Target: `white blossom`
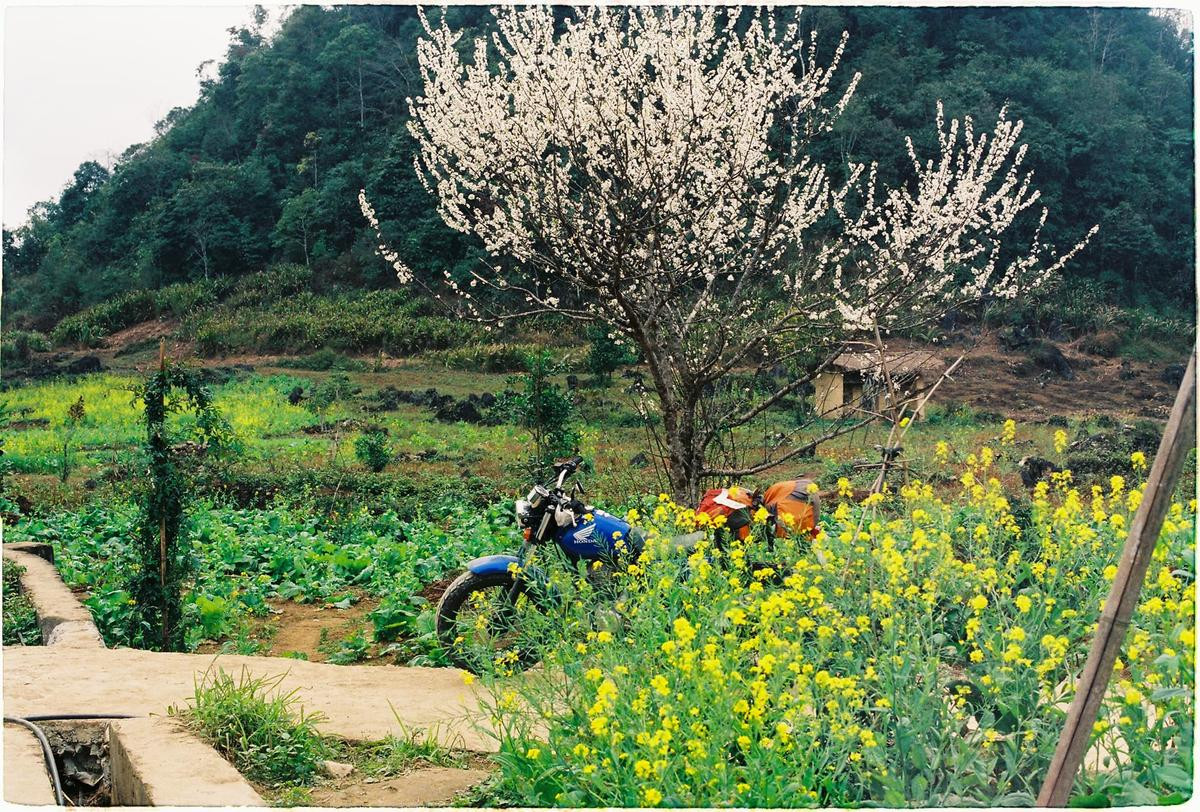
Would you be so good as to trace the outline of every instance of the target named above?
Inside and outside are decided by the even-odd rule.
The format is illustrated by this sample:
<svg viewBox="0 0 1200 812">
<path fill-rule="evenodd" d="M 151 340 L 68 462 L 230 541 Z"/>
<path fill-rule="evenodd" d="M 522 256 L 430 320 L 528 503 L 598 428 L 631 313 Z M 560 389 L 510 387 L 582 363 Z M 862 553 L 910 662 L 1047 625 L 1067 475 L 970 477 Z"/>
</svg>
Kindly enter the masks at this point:
<svg viewBox="0 0 1200 812">
<path fill-rule="evenodd" d="M 551 311 L 582 320 L 599 321 L 643 351 L 669 434 L 674 421 L 687 421 L 704 387 L 755 356 L 784 355 L 838 340 L 857 330 L 911 327 L 985 295 L 1012 298 L 1043 285 L 1084 243 L 1058 255 L 1040 241 L 1040 224 L 1026 250 L 1016 250 L 1012 237 L 1026 218 L 1044 223 L 1046 211 L 1021 217 L 1039 202 L 1019 139 L 1023 126 L 1002 112 L 991 131 L 977 134 L 971 118 L 947 121 L 940 102 L 936 111 L 937 150 L 924 157 L 907 141 L 912 176 L 896 188 L 884 186 L 874 165 L 855 163 L 832 171 L 813 158 L 809 143 L 829 131 L 852 97 L 860 76 L 837 79 L 847 37 L 843 32 L 823 61 L 815 31 L 803 36 L 795 23 L 779 26 L 772 12 L 729 8 L 583 6 L 557 20 L 551 6 L 496 8 L 496 32 L 463 47 L 458 32 L 418 11 L 426 33 L 418 45 L 422 92 L 409 100 L 418 172 L 449 227 L 478 237 L 489 254 L 516 264 L 474 272 L 472 299 L 448 276 L 444 282 L 477 319 Z M 379 250 L 403 281 L 422 281 L 385 246 Z M 378 234 L 378 224 L 364 194 L 359 196 L 364 215 Z"/>
</svg>

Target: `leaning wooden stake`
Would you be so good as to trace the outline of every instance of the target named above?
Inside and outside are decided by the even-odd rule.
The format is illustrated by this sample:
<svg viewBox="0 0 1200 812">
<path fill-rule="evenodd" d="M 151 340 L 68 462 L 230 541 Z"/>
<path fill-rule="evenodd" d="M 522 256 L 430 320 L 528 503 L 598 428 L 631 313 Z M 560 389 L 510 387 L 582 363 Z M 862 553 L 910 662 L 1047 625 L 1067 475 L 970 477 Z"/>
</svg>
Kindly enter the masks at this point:
<svg viewBox="0 0 1200 812">
<path fill-rule="evenodd" d="M 1139 597 L 1144 578 L 1184 462 L 1195 441 L 1196 354 L 1194 350 L 1147 481 L 1142 500 L 1131 524 L 1114 581 L 1099 620 L 1095 637 L 1046 778 L 1036 801 L 1040 807 L 1061 807 L 1067 803 L 1075 776 L 1081 764 L 1121 646 Z"/>
<path fill-rule="evenodd" d="M 166 595 L 168 558 L 167 553 L 167 534 L 165 514 L 160 517 L 159 537 L 160 573 L 160 584 L 162 591 L 161 603 L 162 607 L 162 639 L 163 651 L 170 650 L 170 635 L 169 614 Z M 165 339 L 160 338 L 159 369 L 160 376 L 164 375 L 166 368 Z M 155 487 L 161 488 L 161 483 Z M 160 431 L 164 430 L 160 425 Z"/>
</svg>

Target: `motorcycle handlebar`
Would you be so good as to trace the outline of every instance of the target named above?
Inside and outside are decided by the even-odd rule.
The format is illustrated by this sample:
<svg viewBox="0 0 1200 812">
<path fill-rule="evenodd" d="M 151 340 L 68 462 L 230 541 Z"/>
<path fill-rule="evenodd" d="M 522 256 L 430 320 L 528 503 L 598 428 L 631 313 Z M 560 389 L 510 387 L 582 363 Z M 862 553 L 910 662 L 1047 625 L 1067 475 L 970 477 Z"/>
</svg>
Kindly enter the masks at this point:
<svg viewBox="0 0 1200 812">
<path fill-rule="evenodd" d="M 573 457 L 557 460 L 553 464 L 553 469 L 556 474 L 555 487 L 560 490 L 566 478 L 574 473 L 584 461 L 582 456 L 577 455 Z"/>
</svg>

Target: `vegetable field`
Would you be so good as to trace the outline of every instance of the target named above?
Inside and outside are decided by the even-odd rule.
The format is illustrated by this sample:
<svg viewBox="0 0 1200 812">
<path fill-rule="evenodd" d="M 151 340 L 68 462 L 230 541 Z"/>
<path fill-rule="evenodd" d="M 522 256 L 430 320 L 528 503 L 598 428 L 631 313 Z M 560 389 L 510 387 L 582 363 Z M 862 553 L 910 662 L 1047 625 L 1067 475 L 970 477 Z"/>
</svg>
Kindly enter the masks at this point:
<svg viewBox="0 0 1200 812">
<path fill-rule="evenodd" d="M 1045 770 L 1145 475 L 1158 436 L 1153 425 L 1078 418 L 1019 424 L 948 404 L 934 406 L 905 439 L 907 470 L 895 472 L 883 494 L 864 496 L 874 472 L 860 450 L 884 439 L 877 427 L 825 444 L 807 466 L 827 497 L 819 535 L 812 541 L 749 539 L 722 551 L 712 547 L 709 518 L 658 494 L 654 470 L 628 466 L 642 435 L 614 383 L 576 392 L 580 434 L 595 468 L 585 479 L 597 503 L 623 514 L 651 537 L 641 561 L 601 577 L 580 578 L 547 550 L 537 556 L 564 600 L 558 612 L 529 614 L 523 630 L 547 665 L 524 676 L 502 657 L 481 673 L 501 735 L 495 778 L 475 801 L 529 805 L 689 805 L 1029 804 Z M 320 647 L 330 663 L 447 665 L 433 629 L 439 590 L 472 558 L 520 546 L 510 501 L 527 487 L 528 428 L 502 419 L 474 424 L 439 420 L 420 404 L 381 404 L 381 390 L 412 385 L 420 366 L 374 372 L 242 371 L 211 384 L 232 438 L 223 452 L 195 461 L 187 523 L 191 568 L 184 599 L 185 643 L 191 649 L 261 654 L 295 614 L 287 606 L 352 618 Z M 139 625 L 128 581 L 137 568 L 137 504 L 123 478 L 139 475 L 140 407 L 131 394 L 138 376 L 125 372 L 26 384 L 4 392 L 6 501 L 29 505 L 6 525 L 5 540 L 49 542 L 64 580 L 82 595 L 109 645 L 155 647 L 154 631 Z M 1184 498 L 1195 479 L 1192 463 L 1165 529 L 1075 796 L 1092 804 L 1176 803 L 1191 792 L 1194 661 L 1195 502 Z M 442 372 L 438 384 L 458 396 L 514 385 L 503 373 Z M 691 554 L 671 554 L 663 540 L 700 529 L 710 536 Z M 1026 487 L 1022 460 L 1053 459 L 1061 469 Z M 354 451 L 369 434 L 382 444 L 382 467 Z M 187 440 L 194 428 L 184 413 L 171 418 L 178 439 Z M 69 410 L 81 397 L 84 415 L 73 422 Z M 315 651 L 275 651 L 307 659 Z M 61 477 L 65 442 L 69 476 Z"/>
</svg>

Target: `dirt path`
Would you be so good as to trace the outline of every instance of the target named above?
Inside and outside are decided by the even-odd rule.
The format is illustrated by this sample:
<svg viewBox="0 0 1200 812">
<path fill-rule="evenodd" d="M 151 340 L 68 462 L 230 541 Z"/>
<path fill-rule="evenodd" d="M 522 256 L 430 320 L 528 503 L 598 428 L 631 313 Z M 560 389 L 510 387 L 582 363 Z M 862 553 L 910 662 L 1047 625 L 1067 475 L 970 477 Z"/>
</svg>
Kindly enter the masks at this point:
<svg viewBox="0 0 1200 812">
<path fill-rule="evenodd" d="M 451 805 L 455 797 L 483 781 L 490 775 L 489 771 L 481 769 L 430 766 L 418 768 L 399 776 L 374 780 L 355 775 L 351 778 L 314 788 L 311 794 L 313 804 L 324 807 L 434 807 Z"/>
<path fill-rule="evenodd" d="M 344 637 L 356 631 L 370 630 L 369 614 L 378 604 L 378 599 L 359 595 L 357 601 L 347 609 L 341 609 L 317 603 L 298 603 L 288 600 L 270 600 L 270 613 L 267 617 L 251 619 L 251 636 L 263 646 L 258 651 L 262 656 L 325 662 Z M 199 646 L 197 653 L 213 656 L 221 651 L 222 643 L 206 642 Z M 386 665 L 392 661 L 386 658 L 367 659 L 371 664 Z"/>
<path fill-rule="evenodd" d="M 448 748 L 494 753 L 497 743 L 475 725 L 480 719 L 475 691 L 464 683 L 462 672 L 455 669 L 332 665 L 282 658 L 149 652 L 129 649 L 93 649 L 54 647 L 5 647 L 3 661 L 3 692 L 6 715 L 113 713 L 138 715 L 165 714 L 169 705 L 184 705 L 193 695 L 194 686 L 208 668 L 221 668 L 236 677 L 244 670 L 253 677 L 281 677 L 279 690 L 295 690 L 306 712 L 320 711 L 328 718 L 319 726 L 324 733 L 352 741 L 373 741 L 421 730 Z"/>
</svg>

